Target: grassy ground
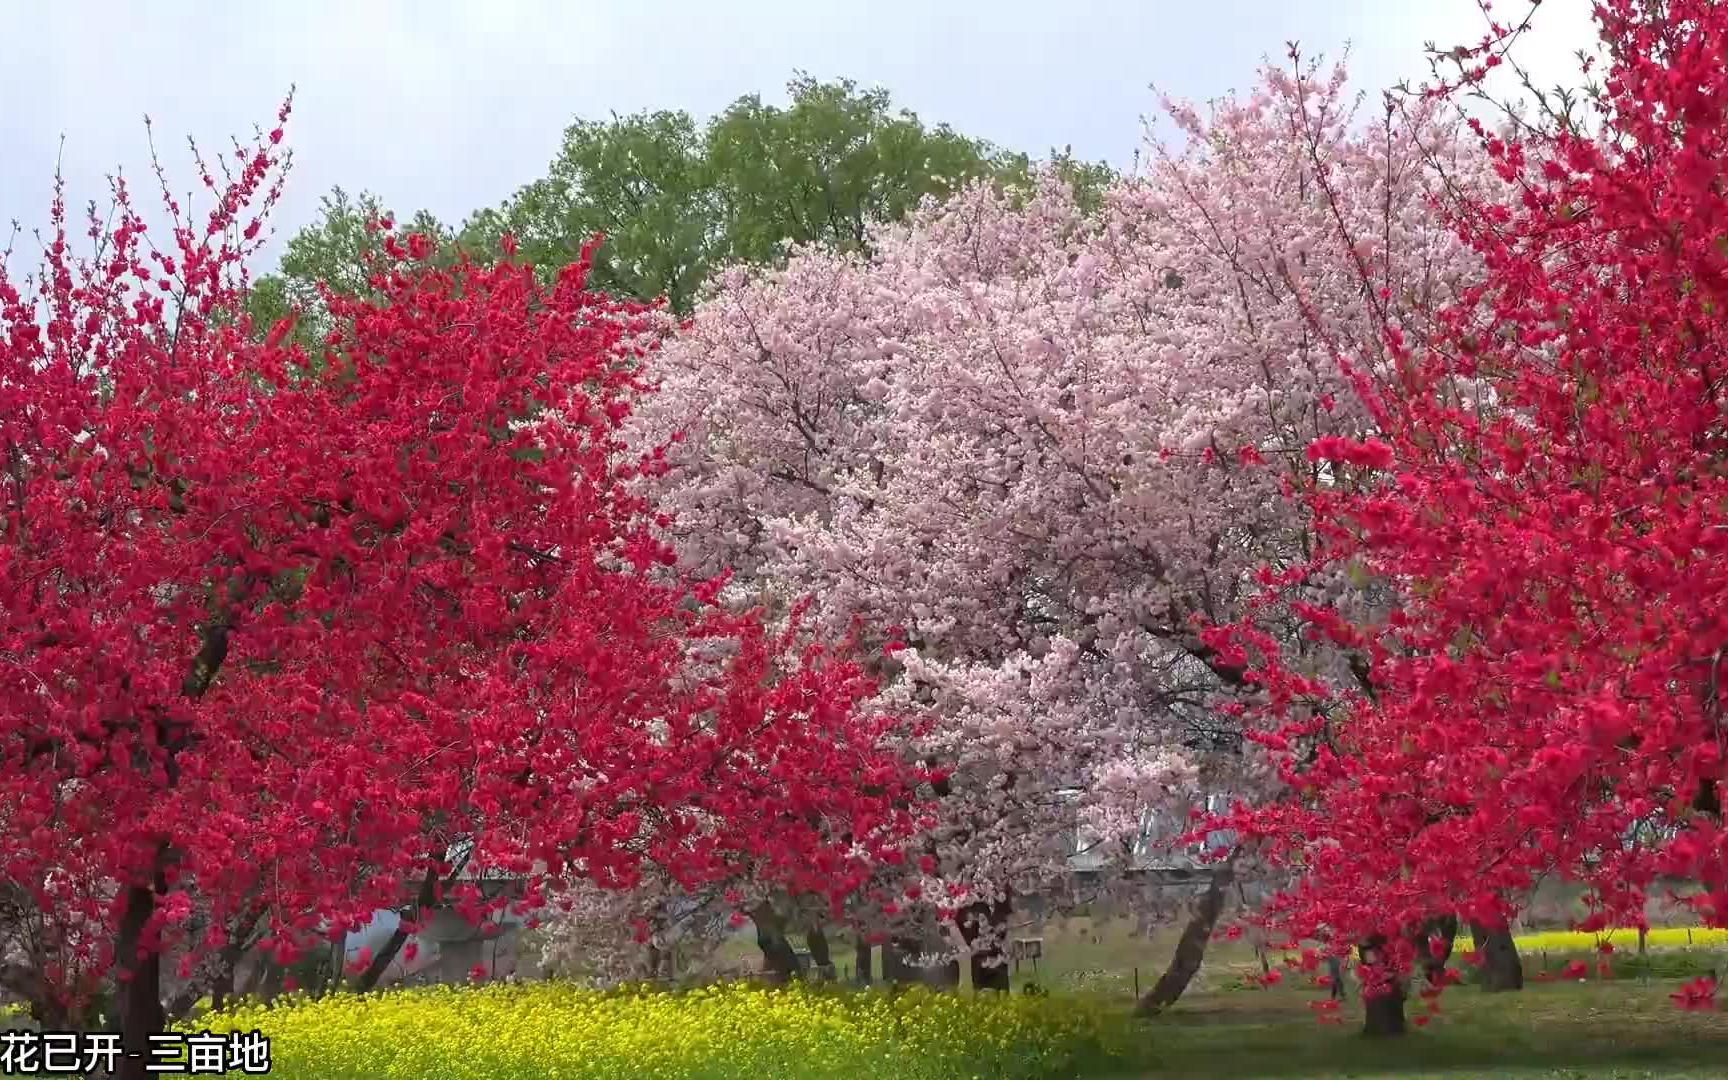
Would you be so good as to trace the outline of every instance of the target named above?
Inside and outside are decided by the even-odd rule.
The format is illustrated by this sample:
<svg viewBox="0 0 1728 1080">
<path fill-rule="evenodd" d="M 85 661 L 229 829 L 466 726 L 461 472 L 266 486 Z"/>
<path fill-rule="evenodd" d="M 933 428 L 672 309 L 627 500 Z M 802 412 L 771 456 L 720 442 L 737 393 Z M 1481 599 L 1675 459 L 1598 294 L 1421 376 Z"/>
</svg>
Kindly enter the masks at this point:
<svg viewBox="0 0 1728 1080">
<path fill-rule="evenodd" d="M 1222 1078 L 1372 1077 L 1381 1080 L 1521 1080 L 1573 1078 L 1580 1080 L 1718 1080 L 1728 1076 L 1728 1013 L 1688 1013 L 1668 1000 L 1679 981 L 1530 982 L 1520 994 L 1486 994 L 1472 987 L 1454 987 L 1443 996 L 1441 1014 L 1405 1039 L 1380 1044 L 1360 1037 L 1362 1014 L 1353 984 L 1341 1025 L 1318 1024 L 1310 1004 L 1322 996 L 1292 971 L 1289 984 L 1269 990 L 1240 990 L 1244 977 L 1260 973 L 1260 961 L 1246 940 L 1212 942 L 1196 985 L 1173 1009 L 1145 1026 L 1156 1068 L 1145 1077 Z M 1129 1001 L 1136 966 L 1142 990 L 1162 971 L 1174 948 L 1175 928 L 1144 938 L 1129 937 L 1122 925 L 1078 919 L 1046 926 L 1038 980 L 1054 992 L 1082 989 Z M 1033 972 L 1024 965 L 1015 982 L 1029 982 Z M 1420 1013 L 1422 1003 L 1413 1000 L 1408 1015 Z"/>
<path fill-rule="evenodd" d="M 1559 982 L 1531 981 L 1520 994 L 1487 994 L 1469 986 L 1454 987 L 1442 997 L 1442 1013 L 1404 1039 L 1378 1043 L 1361 1038 L 1361 1003 L 1352 999 L 1342 1011 L 1342 1025 L 1321 1025 L 1309 1005 L 1322 996 L 1292 971 L 1288 984 L 1269 990 L 1241 990 L 1245 977 L 1261 972 L 1260 961 L 1247 940 L 1212 942 L 1197 983 L 1176 1007 L 1143 1027 L 1153 1069 L 1110 1077 L 1106 1080 L 1302 1078 L 1360 1077 L 1381 1080 L 1559 1080 L 1697 1080 L 1728 1078 L 1728 1012 L 1688 1013 L 1668 1000 L 1679 980 Z M 1145 938 L 1131 935 L 1123 925 L 1078 918 L 1019 932 L 1042 934 L 1044 955 L 1036 972 L 1026 963 L 1014 976 L 1017 991 L 1033 980 L 1058 995 L 1079 992 L 1129 1006 L 1137 968 L 1140 989 L 1148 988 L 1169 960 L 1177 931 L 1174 927 Z M 748 934 L 732 944 L 740 961 L 748 961 L 755 944 Z M 850 961 L 850 944 L 835 942 L 836 960 Z M 1413 1000 L 1408 1014 L 1417 1016 L 1423 1005 Z M 1565 962 L 1556 952 L 1553 967 Z"/>
<path fill-rule="evenodd" d="M 1360 1003 L 1346 1005 L 1343 1026 L 1319 1025 L 1308 1004 L 1319 996 L 1306 990 L 1212 991 L 1189 997 L 1145 1027 L 1156 1068 L 1144 1077 L 1222 1078 L 1373 1077 L 1389 1080 L 1477 1080 L 1546 1077 L 1700 1080 L 1728 1076 L 1728 1012 L 1684 1012 L 1667 1000 L 1676 983 L 1540 983 L 1514 994 L 1488 994 L 1466 987 L 1449 990 L 1433 1023 L 1401 1040 L 1373 1041 L 1360 1037 Z"/>
</svg>

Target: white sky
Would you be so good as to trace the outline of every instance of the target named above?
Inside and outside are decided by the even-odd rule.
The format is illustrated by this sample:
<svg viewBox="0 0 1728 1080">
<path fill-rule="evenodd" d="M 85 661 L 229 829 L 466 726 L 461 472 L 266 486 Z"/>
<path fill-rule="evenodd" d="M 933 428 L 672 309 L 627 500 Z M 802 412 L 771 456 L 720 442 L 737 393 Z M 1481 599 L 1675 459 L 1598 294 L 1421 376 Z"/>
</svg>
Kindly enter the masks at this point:
<svg viewBox="0 0 1728 1080">
<path fill-rule="evenodd" d="M 1485 23 L 1473 0 L 1185 0 L 568 0 L 564 2 L 311 0 L 216 3 L 209 0 L 0 0 L 0 218 L 41 224 L 61 133 L 71 207 L 108 196 L 103 176 L 122 164 L 140 196 L 154 191 L 141 116 L 150 113 L 177 191 L 196 185 L 182 148 L 188 133 L 212 150 L 270 118 L 291 82 L 299 86 L 289 139 L 296 155 L 294 176 L 275 220 L 278 241 L 315 216 L 319 197 L 333 185 L 377 191 L 399 214 L 425 208 L 452 223 L 542 174 L 570 118 L 679 107 L 704 117 L 749 91 L 778 102 L 795 70 L 883 85 L 922 118 L 1037 155 L 1069 143 L 1081 157 L 1127 164 L 1158 101 L 1147 85 L 1196 101 L 1250 85 L 1262 56 L 1281 57 L 1288 38 L 1330 57 L 1351 41 L 1353 85 L 1367 90 L 1426 75 L 1423 41 L 1448 45 L 1479 38 Z M 1573 51 L 1594 41 L 1589 0 L 1545 0 L 1536 33 L 1518 52 L 1545 83 L 1578 81 Z M 1499 0 L 1497 17 L 1525 11 L 1526 0 Z"/>
</svg>

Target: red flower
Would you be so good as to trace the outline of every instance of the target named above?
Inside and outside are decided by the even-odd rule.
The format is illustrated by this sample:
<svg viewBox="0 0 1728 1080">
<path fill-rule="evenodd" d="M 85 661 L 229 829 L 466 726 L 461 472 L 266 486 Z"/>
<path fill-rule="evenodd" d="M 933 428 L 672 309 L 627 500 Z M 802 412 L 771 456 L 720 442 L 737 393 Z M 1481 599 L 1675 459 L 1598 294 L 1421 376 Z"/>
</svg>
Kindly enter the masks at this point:
<svg viewBox="0 0 1728 1080">
<path fill-rule="evenodd" d="M 1706 1010 L 1714 1008 L 1717 989 L 1716 979 L 1712 976 L 1700 976 L 1682 985 L 1677 993 L 1670 995 L 1671 999 L 1683 1008 L 1690 1010 Z"/>
<path fill-rule="evenodd" d="M 551 884 L 580 876 L 601 888 L 634 889 L 650 867 L 695 893 L 734 882 L 843 902 L 930 812 L 919 773 L 898 750 L 912 724 L 882 709 L 866 656 L 792 616 L 783 630 L 721 604 L 693 605 L 669 542 L 670 509 L 636 483 L 652 465 L 621 451 L 632 407 L 656 386 L 657 310 L 589 290 L 583 262 L 561 268 L 556 286 L 485 259 L 432 266 L 433 237 L 373 221 L 363 297 L 323 288 L 318 362 L 306 356 L 292 317 L 252 327 L 242 265 L 275 202 L 285 156 L 279 125 L 205 172 L 212 209 L 199 221 L 165 198 L 166 234 L 155 242 L 120 182 L 112 215 L 91 223 L 98 259 L 73 254 L 63 199 L 51 205 L 41 273 L 28 286 L 0 265 L 0 703 L 0 817 L 7 821 L 6 874 L 53 887 L 42 898 L 44 932 L 63 942 L 123 941 L 110 958 L 91 944 L 55 975 L 69 1002 L 109 981 L 155 980 L 183 954 L 195 962 L 230 935 L 263 933 L 259 953 L 289 964 L 330 928 L 427 893 L 414 923 L 444 912 L 498 926 L 475 870 L 519 874 L 516 916 L 544 905 Z M 459 866 L 449 844 L 463 832 L 480 848 Z M 183 932 L 194 912 L 223 933 Z M 173 278 L 172 299 L 151 286 Z"/>
<path fill-rule="evenodd" d="M 1728 865 L 1718 813 L 1698 812 L 1724 791 L 1716 717 L 1728 703 L 1718 668 L 1728 590 L 1728 510 L 1720 489 L 1722 446 L 1695 437 L 1722 429 L 1723 401 L 1697 358 L 1728 352 L 1728 297 L 1719 160 L 1728 148 L 1728 77 L 1712 45 L 1728 36 L 1728 7 L 1701 1 L 1601 0 L 1596 9 L 1611 40 L 1597 132 L 1544 120 L 1464 146 L 1478 175 L 1444 216 L 1455 243 L 1482 258 L 1452 299 L 1430 306 L 1391 288 L 1362 335 L 1310 299 L 1297 298 L 1305 326 L 1352 388 L 1363 423 L 1308 440 L 1307 459 L 1335 467 L 1292 470 L 1292 494 L 1312 516 L 1316 556 L 1282 561 L 1349 597 L 1314 603 L 1264 579 L 1244 611 L 1205 628 L 1209 660 L 1227 660 L 1262 693 L 1243 736 L 1268 757 L 1292 798 L 1268 800 L 1236 815 L 1235 832 L 1296 879 L 1267 909 L 1275 924 L 1352 943 L 1375 939 L 1389 975 L 1407 977 L 1435 952 L 1421 928 L 1444 897 L 1467 920 L 1501 934 L 1540 874 L 1557 873 L 1591 890 L 1587 933 L 1637 919 L 1649 900 L 1637 883 L 1668 879 L 1699 881 L 1699 913 L 1712 925 L 1728 922 Z M 1342 222 L 1327 242 L 1355 258 L 1362 296 L 1385 286 L 1354 227 Z M 1466 72 L 1435 96 L 1467 93 L 1514 29 L 1500 28 L 1464 59 Z M 1681 1006 L 1701 1008 L 1715 987 L 1694 981 L 1673 996 Z M 1315 184 L 1342 201 L 1339 176 L 1321 169 Z M 1569 960 L 1558 978 L 1587 978 L 1589 962 Z M 1311 646 L 1331 640 L 1344 647 L 1322 659 Z M 1597 971 L 1612 975 L 1604 942 Z"/>
</svg>

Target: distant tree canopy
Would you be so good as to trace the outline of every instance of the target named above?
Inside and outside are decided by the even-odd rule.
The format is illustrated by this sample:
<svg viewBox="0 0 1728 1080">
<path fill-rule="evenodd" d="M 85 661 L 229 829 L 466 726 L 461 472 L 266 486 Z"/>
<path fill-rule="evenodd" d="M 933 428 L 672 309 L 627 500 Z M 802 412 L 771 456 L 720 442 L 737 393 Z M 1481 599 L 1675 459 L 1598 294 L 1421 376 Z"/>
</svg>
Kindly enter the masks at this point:
<svg viewBox="0 0 1728 1080">
<path fill-rule="evenodd" d="M 902 218 L 926 196 L 947 197 L 970 179 L 988 175 L 1010 190 L 1030 190 L 1035 163 L 1026 153 L 1006 151 L 894 107 L 885 89 L 861 89 L 852 79 L 822 82 L 802 74 L 789 84 L 790 103 L 782 108 L 748 94 L 702 125 L 685 111 L 655 111 L 572 123 L 545 177 L 529 183 L 496 208 L 481 209 L 455 229 L 423 212 L 402 223 L 437 238 L 445 255 L 461 250 L 490 256 L 505 231 L 516 236 L 521 257 L 549 270 L 574 260 L 590 235 L 606 234 L 589 277 L 594 288 L 646 300 L 664 295 L 676 311 L 687 311 L 710 272 L 731 262 L 774 263 L 794 244 L 856 251 L 867 245 L 871 227 Z M 367 252 L 376 252 L 376 238 L 364 228 L 367 219 L 389 213 L 378 197 L 366 191 L 353 198 L 338 188 L 325 198 L 320 219 L 291 238 L 278 271 L 257 281 L 252 302 L 254 320 L 264 326 L 297 305 L 307 314 L 300 335 L 322 335 L 318 280 L 349 293 L 368 293 Z M 1079 162 L 1068 150 L 1051 153 L 1047 161 L 1074 187 L 1081 205 L 1092 207 L 1115 174 L 1106 164 Z"/>
<path fill-rule="evenodd" d="M 317 354 L 311 345 L 322 338 L 330 323 L 317 286 L 322 280 L 339 294 L 370 298 L 380 293 L 367 283 L 372 271 L 371 258 L 383 255 L 380 233 L 367 227 L 369 222 L 393 216 L 377 195 L 365 191 L 354 197 L 338 186 L 323 198 L 319 219 L 290 237 L 276 272 L 257 279 L 246 301 L 256 332 L 263 333 L 297 306 L 302 313 L 293 333 L 310 354 Z M 453 233 L 426 210 L 400 222 L 403 232 L 420 231 L 440 241 L 438 255 L 451 258 Z"/>
</svg>

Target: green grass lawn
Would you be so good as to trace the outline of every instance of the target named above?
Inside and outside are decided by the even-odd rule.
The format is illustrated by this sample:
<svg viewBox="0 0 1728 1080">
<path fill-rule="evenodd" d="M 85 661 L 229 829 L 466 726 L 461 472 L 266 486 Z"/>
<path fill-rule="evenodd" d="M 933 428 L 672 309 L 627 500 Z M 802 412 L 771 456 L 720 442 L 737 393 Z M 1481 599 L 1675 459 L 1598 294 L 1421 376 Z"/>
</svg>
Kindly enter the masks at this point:
<svg viewBox="0 0 1728 1080">
<path fill-rule="evenodd" d="M 1346 1004 L 1343 1025 L 1320 1025 L 1308 1004 L 1322 996 L 1296 972 L 1275 989 L 1241 989 L 1246 978 L 1263 970 L 1251 945 L 1245 940 L 1212 942 L 1201 972 L 1185 998 L 1163 1016 L 1139 1025 L 1151 1067 L 1099 1080 L 1181 1078 L 1373 1077 L 1388 1080 L 1526 1080 L 1530 1078 L 1728 1080 L 1728 1012 L 1688 1013 L 1668 1000 L 1679 979 L 1550 982 L 1531 979 L 1519 994 L 1487 994 L 1470 985 L 1451 988 L 1442 998 L 1442 1013 L 1404 1039 L 1378 1043 L 1361 1038 L 1360 1002 Z M 1137 970 L 1139 988 L 1148 989 L 1170 959 L 1178 927 L 1163 928 L 1149 937 L 1134 936 L 1123 923 L 1074 918 L 1016 932 L 1043 936 L 1045 954 L 1036 969 L 1024 964 L 1013 979 L 1017 991 L 1034 980 L 1057 996 L 1078 993 L 1130 1009 Z M 747 933 L 728 945 L 740 964 L 754 959 L 754 936 Z M 851 960 L 850 943 L 835 942 L 836 960 Z M 1554 954 L 1548 967 L 1558 970 L 1569 954 Z M 1416 999 L 1407 1010 L 1413 1018 L 1423 1007 Z"/>
<path fill-rule="evenodd" d="M 1442 1012 L 1426 1027 L 1400 1040 L 1373 1041 L 1362 1038 L 1360 1003 L 1347 1004 L 1343 1026 L 1319 1025 L 1308 1003 L 1319 996 L 1311 990 L 1209 991 L 1187 997 L 1166 1014 L 1143 1025 L 1154 1068 L 1135 1077 L 1250 1078 L 1307 1077 L 1375 1077 L 1400 1080 L 1486 1080 L 1499 1077 L 1656 1078 L 1679 1080 L 1728 1077 L 1728 1012 L 1696 1013 L 1679 1009 L 1667 999 L 1677 984 L 1625 982 L 1539 983 L 1513 994 L 1487 994 L 1470 987 L 1452 987 L 1442 998 Z M 1420 1011 L 1420 1002 L 1412 1002 L 1411 1016 Z"/>
<path fill-rule="evenodd" d="M 1293 971 L 1287 983 L 1273 989 L 1241 990 L 1245 978 L 1262 970 L 1252 947 L 1241 940 L 1213 942 L 1194 988 L 1166 1014 L 1143 1025 L 1154 1069 L 1113 1078 L 1290 1078 L 1372 1077 L 1387 1080 L 1522 1080 L 1570 1078 L 1581 1080 L 1725 1080 L 1728 1076 L 1728 1012 L 1684 1012 L 1669 1000 L 1680 980 L 1557 982 L 1531 981 L 1517 994 L 1487 994 L 1472 986 L 1452 987 L 1441 997 L 1441 1014 L 1403 1039 L 1377 1043 L 1361 1037 L 1362 1014 L 1353 979 L 1342 1025 L 1320 1025 L 1309 1004 L 1322 996 Z M 1078 919 L 1047 926 L 1039 979 L 1056 993 L 1079 988 L 1130 1001 L 1133 968 L 1138 967 L 1141 988 L 1148 987 L 1169 960 L 1176 929 L 1134 939 L 1119 925 Z M 1419 998 L 1407 1007 L 1412 1018 L 1423 1009 Z M 1017 981 L 1026 981 L 1032 973 L 1024 966 Z"/>
<path fill-rule="evenodd" d="M 1675 979 L 1568 982 L 1530 980 L 1523 992 L 1490 995 L 1472 986 L 1453 987 L 1442 996 L 1440 1015 L 1404 1039 L 1375 1042 L 1361 1037 L 1362 1014 L 1353 979 L 1342 1025 L 1320 1025 L 1310 1004 L 1322 996 L 1295 972 L 1276 989 L 1241 989 L 1245 977 L 1261 972 L 1260 960 L 1246 940 L 1212 942 L 1200 975 L 1183 1000 L 1161 1017 L 1138 1023 L 1148 1066 L 1096 1080 L 1331 1078 L 1370 1077 L 1386 1080 L 1524 1080 L 1566 1078 L 1582 1080 L 1728 1080 L 1728 1011 L 1698 1013 L 1681 1010 L 1668 997 L 1680 983 Z M 1169 961 L 1178 928 L 1171 927 L 1147 937 L 1132 936 L 1124 925 L 1077 918 L 1019 932 L 1042 934 L 1045 948 L 1035 979 L 1056 996 L 1078 993 L 1130 1008 L 1136 967 L 1141 989 L 1148 988 Z M 741 962 L 750 959 L 754 938 L 741 936 L 731 947 Z M 1023 965 L 1013 978 L 1017 991 L 1035 978 L 1030 965 Z M 851 959 L 849 943 L 835 943 L 836 960 Z M 1424 1008 L 1419 998 L 1407 1008 L 1412 1018 Z"/>
</svg>

